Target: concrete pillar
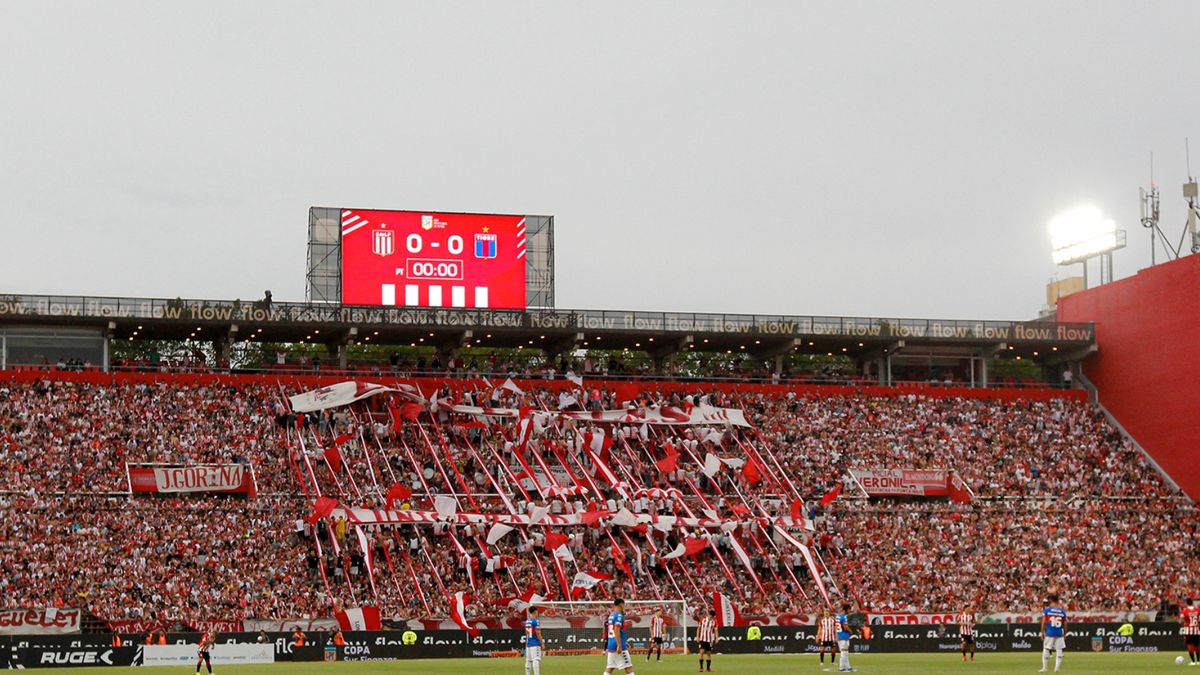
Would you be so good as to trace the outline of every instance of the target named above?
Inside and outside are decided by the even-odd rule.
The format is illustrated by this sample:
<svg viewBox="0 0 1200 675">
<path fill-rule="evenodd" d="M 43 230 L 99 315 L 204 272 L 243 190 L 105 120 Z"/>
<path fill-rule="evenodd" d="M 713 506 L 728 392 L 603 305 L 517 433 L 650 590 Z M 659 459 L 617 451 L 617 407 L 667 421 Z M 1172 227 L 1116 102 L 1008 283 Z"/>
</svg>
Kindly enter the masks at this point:
<svg viewBox="0 0 1200 675">
<path fill-rule="evenodd" d="M 984 388 L 988 388 L 988 366 L 990 357 L 986 353 L 981 355 L 979 360 L 980 368 L 980 372 L 977 386 Z"/>
</svg>

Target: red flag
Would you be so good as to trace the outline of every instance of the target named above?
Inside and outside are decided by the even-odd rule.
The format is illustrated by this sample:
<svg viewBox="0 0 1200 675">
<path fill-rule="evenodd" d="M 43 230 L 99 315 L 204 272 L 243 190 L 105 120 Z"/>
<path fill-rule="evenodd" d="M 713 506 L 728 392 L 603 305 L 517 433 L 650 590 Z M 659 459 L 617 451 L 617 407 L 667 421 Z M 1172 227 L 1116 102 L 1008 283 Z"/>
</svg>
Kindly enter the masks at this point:
<svg viewBox="0 0 1200 675">
<path fill-rule="evenodd" d="M 751 514 L 751 510 L 745 506 L 741 504 L 734 504 L 730 507 L 732 512 L 732 513 L 738 516 L 748 516 Z"/>
<path fill-rule="evenodd" d="M 552 551 L 569 542 L 569 537 L 563 534 L 554 532 L 546 532 L 545 537 L 545 547 L 547 551 Z"/>
<path fill-rule="evenodd" d="M 707 548 L 709 543 L 706 539 L 693 537 L 689 537 L 684 540 L 685 550 L 685 554 L 691 557 L 697 556 Z"/>
<path fill-rule="evenodd" d="M 324 456 L 334 474 L 340 473 L 342 466 L 342 459 L 339 447 L 335 444 L 324 450 Z"/>
<path fill-rule="evenodd" d="M 397 483 L 388 488 L 386 495 L 386 502 L 389 508 L 393 508 L 395 502 L 406 500 L 412 496 L 412 490 L 407 486 L 403 484 Z"/>
<path fill-rule="evenodd" d="M 626 575 L 632 579 L 634 575 L 625 555 L 625 554 L 615 542 L 611 547 L 611 553 L 618 567 L 627 574 Z"/>
<path fill-rule="evenodd" d="M 840 482 L 838 485 L 825 495 L 824 495 L 820 501 L 821 506 L 827 506 L 833 502 L 840 494 L 843 485 Z"/>
<path fill-rule="evenodd" d="M 353 439 L 355 435 L 351 434 L 344 434 L 337 437 L 333 440 L 333 444 L 339 446 Z"/>
<path fill-rule="evenodd" d="M 656 461 L 656 466 L 661 473 L 672 473 L 678 469 L 678 459 L 679 455 L 677 453 L 667 455 L 666 457 Z"/>
<path fill-rule="evenodd" d="M 309 524 L 314 524 L 322 518 L 328 517 L 338 505 L 337 499 L 322 496 L 318 498 L 314 505 L 313 512 L 305 519 Z"/>
<path fill-rule="evenodd" d="M 795 499 L 791 505 L 791 516 L 794 521 L 800 521 L 803 517 L 803 502 L 799 499 Z"/>
<path fill-rule="evenodd" d="M 580 525 L 589 526 L 594 524 L 604 517 L 611 515 L 606 511 L 599 511 L 589 510 L 579 514 Z"/>
<path fill-rule="evenodd" d="M 748 458 L 748 459 L 742 470 L 742 474 L 748 486 L 754 486 L 761 482 L 762 478 L 757 464 L 753 458 Z"/>
<path fill-rule="evenodd" d="M 956 472 L 951 472 L 948 481 L 948 488 L 950 500 L 957 503 L 971 503 L 973 499 L 973 495 L 969 488 Z"/>
</svg>

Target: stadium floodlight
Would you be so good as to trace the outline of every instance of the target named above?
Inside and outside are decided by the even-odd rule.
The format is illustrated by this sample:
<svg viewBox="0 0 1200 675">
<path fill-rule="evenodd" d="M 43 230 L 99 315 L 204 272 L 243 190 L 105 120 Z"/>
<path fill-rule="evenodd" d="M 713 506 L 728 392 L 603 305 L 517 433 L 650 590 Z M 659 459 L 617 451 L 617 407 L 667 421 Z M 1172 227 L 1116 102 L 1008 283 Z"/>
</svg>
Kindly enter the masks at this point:
<svg viewBox="0 0 1200 675">
<path fill-rule="evenodd" d="M 1091 258 L 1106 254 L 1125 246 L 1125 231 L 1117 229 L 1115 221 L 1105 217 L 1099 208 L 1091 205 L 1078 207 L 1059 215 L 1049 223 L 1054 262 L 1059 265 L 1083 262 Z"/>
</svg>

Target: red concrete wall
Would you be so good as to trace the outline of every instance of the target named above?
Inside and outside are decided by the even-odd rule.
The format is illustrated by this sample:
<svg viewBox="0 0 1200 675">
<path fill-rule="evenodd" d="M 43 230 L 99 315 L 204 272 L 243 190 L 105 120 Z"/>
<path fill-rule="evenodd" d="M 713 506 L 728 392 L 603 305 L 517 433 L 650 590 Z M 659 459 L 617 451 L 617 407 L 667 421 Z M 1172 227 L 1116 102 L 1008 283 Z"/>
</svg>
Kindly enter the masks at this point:
<svg viewBox="0 0 1200 675">
<path fill-rule="evenodd" d="M 954 397 L 1009 401 L 1026 400 L 1043 401 L 1058 398 L 1086 401 L 1088 396 L 1082 391 L 1039 387 L 982 389 L 932 386 L 920 384 L 893 387 L 798 384 L 786 385 L 688 382 L 603 380 L 589 378 L 584 382 L 588 388 L 597 387 L 614 390 L 619 400 L 632 400 L 645 392 L 690 394 L 718 390 L 728 393 L 759 393 L 771 396 L 782 396 L 791 391 L 798 396 L 853 396 L 890 397 L 914 394 L 935 398 Z M 288 394 L 353 379 L 390 385 L 400 382 L 416 384 L 426 395 L 445 385 L 457 391 L 468 385 L 479 386 L 480 378 L 397 378 L 366 375 L 275 375 L 249 374 L 241 375 L 123 372 L 119 373 L 21 370 L 0 371 L 0 386 L 6 381 L 26 383 L 46 379 L 102 384 L 118 384 L 144 382 L 159 382 L 190 385 L 228 384 L 233 385 L 263 384 L 288 388 Z M 554 391 L 574 389 L 574 385 L 563 379 L 553 381 L 519 379 L 514 382 L 523 389 L 546 388 Z M 503 380 L 495 379 L 492 384 L 499 385 Z"/>
<path fill-rule="evenodd" d="M 1084 372 L 1098 389 L 1100 401 L 1178 484 L 1194 499 L 1200 500 L 1200 255 L 1195 255 L 1143 270 L 1135 276 L 1060 299 L 1058 313 L 1060 321 L 1095 322 L 1098 351 L 1084 362 Z"/>
</svg>

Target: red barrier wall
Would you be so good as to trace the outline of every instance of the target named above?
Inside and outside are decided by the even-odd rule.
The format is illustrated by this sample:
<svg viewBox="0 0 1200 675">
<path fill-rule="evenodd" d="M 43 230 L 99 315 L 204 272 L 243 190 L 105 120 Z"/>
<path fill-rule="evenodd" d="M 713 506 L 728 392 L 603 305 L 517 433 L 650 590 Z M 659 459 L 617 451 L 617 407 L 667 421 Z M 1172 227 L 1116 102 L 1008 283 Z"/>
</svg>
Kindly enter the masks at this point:
<svg viewBox="0 0 1200 675">
<path fill-rule="evenodd" d="M 1200 254 L 1191 256 L 1143 270 L 1138 275 L 1060 299 L 1058 311 L 1059 321 L 1095 322 L 1098 351 L 1084 362 L 1084 372 L 1098 389 L 1100 401 L 1192 499 L 1200 499 L 1200 393 Z"/>
<path fill-rule="evenodd" d="M 915 394 L 933 398 L 956 397 L 1012 401 L 1021 400 L 1043 401 L 1056 398 L 1066 398 L 1083 401 L 1087 398 L 1086 392 L 1038 387 L 988 389 L 915 385 L 888 387 L 879 386 L 751 384 L 657 381 L 634 381 L 586 379 L 584 385 L 589 388 L 599 387 L 616 391 L 619 400 L 632 400 L 642 392 L 679 393 L 687 394 L 717 390 L 729 393 L 759 393 L 780 397 L 791 391 L 798 396 L 857 396 L 888 397 Z M 440 387 L 448 385 L 455 391 L 469 384 L 479 386 L 480 378 L 405 378 L 335 375 L 234 375 L 187 373 L 120 373 L 14 370 L 0 372 L 0 381 L 30 382 L 45 379 L 103 384 L 148 382 L 160 382 L 195 385 L 228 384 L 236 385 L 261 384 L 272 386 L 283 385 L 290 394 L 352 379 L 388 385 L 400 382 L 416 384 L 427 396 Z M 545 388 L 555 391 L 575 388 L 570 382 L 563 380 L 514 380 L 522 389 Z M 493 384 L 498 386 L 503 380 L 494 380 Z"/>
</svg>

